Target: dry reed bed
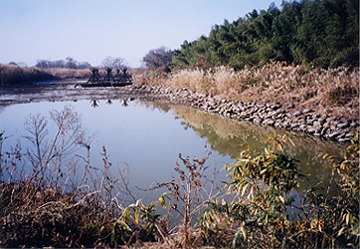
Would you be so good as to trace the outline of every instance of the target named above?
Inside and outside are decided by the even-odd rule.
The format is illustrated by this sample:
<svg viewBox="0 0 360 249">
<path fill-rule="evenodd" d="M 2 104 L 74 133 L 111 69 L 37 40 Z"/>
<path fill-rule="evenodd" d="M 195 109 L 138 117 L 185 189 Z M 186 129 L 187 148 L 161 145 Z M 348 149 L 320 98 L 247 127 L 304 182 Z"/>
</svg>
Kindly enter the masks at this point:
<svg viewBox="0 0 360 249">
<path fill-rule="evenodd" d="M 55 68 L 41 69 L 34 67 L 21 67 L 16 65 L 8 64 L 0 64 L 0 83 L 2 86 L 21 85 L 27 84 L 35 82 L 54 80 L 65 79 L 86 79 L 90 77 L 91 73 L 90 69 L 77 69 L 59 68 Z"/>
<path fill-rule="evenodd" d="M 358 119 L 359 113 L 359 70 L 342 67 L 331 69 L 309 69 L 304 66 L 284 66 L 280 64 L 275 63 L 256 68 L 247 68 L 237 71 L 230 68 L 220 67 L 209 70 L 205 70 L 199 69 L 175 71 L 170 75 L 158 74 L 154 73 L 146 76 L 141 79 L 143 83 L 159 85 L 166 85 L 175 88 L 186 88 L 192 91 L 219 96 L 224 99 L 237 100 L 248 102 L 255 102 L 261 104 L 269 102 L 279 102 L 283 104 L 294 104 L 294 111 L 309 108 L 314 110 L 318 113 L 338 117 L 344 117 L 350 119 Z"/>
<path fill-rule="evenodd" d="M 42 69 L 46 72 L 49 73 L 54 76 L 61 79 L 88 79 L 91 75 L 91 70 L 89 69 L 78 69 L 60 68 L 51 68 L 47 69 Z"/>
<path fill-rule="evenodd" d="M 16 65 L 8 64 L 0 64 L 0 86 L 4 86 L 19 85 L 28 84 L 34 82 L 53 80 L 57 78 L 52 75 L 52 74 L 36 68 L 30 68 L 20 67 Z"/>
</svg>

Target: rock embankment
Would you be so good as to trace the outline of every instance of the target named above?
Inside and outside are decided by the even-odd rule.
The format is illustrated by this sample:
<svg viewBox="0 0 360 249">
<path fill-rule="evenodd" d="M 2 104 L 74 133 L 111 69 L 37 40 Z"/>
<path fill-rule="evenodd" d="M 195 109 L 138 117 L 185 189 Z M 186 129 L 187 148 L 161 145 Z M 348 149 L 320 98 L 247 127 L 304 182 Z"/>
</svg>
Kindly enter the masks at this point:
<svg viewBox="0 0 360 249">
<path fill-rule="evenodd" d="M 314 136 L 323 138 L 329 140 L 334 140 L 340 142 L 347 142 L 351 141 L 354 128 L 359 126 L 359 120 L 347 120 L 343 118 L 336 118 L 327 116 L 323 116 L 310 109 L 305 109 L 301 111 L 295 111 L 293 103 L 284 106 L 280 103 L 274 103 L 260 104 L 221 99 L 220 97 L 196 93 L 192 92 L 185 88 L 179 89 L 173 89 L 165 86 L 132 85 L 132 89 L 141 90 L 158 98 L 164 98 L 174 103 L 189 105 L 207 112 L 219 114 L 229 118 L 249 121 L 263 125 L 272 126 L 276 128 L 282 128 L 291 131 L 308 133 Z"/>
</svg>

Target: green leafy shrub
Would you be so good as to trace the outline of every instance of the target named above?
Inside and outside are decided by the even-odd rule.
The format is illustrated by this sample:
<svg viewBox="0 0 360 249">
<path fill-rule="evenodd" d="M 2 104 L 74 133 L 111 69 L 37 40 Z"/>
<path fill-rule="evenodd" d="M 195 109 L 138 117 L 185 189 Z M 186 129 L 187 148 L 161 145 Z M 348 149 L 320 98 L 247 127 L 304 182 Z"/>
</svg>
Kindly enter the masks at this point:
<svg viewBox="0 0 360 249">
<path fill-rule="evenodd" d="M 302 176 L 297 169 L 297 162 L 283 151 L 283 140 L 274 135 L 272 146 L 259 155 L 254 156 L 246 150 L 242 152 L 237 162 L 227 166 L 229 180 L 226 184 L 228 197 L 220 201 L 216 200 L 210 203 L 208 207 L 199 220 L 198 224 L 204 244 L 219 246 L 233 245 L 233 247 L 250 248 L 341 248 L 345 247 L 356 248 L 359 244 L 359 150 L 358 135 L 356 135 L 352 144 L 346 150 L 342 158 L 336 159 L 329 156 L 334 162 L 334 180 L 337 187 L 337 193 L 328 192 L 323 196 L 314 187 L 303 193 L 298 193 L 296 189 Z"/>
</svg>

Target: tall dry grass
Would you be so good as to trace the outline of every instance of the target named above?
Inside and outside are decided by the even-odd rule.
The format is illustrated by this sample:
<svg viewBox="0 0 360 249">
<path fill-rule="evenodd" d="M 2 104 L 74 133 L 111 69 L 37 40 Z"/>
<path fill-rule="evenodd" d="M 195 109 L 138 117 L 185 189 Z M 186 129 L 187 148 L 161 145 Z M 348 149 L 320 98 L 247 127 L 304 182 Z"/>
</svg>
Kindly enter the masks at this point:
<svg viewBox="0 0 360 249">
<path fill-rule="evenodd" d="M 217 95 L 223 98 L 250 102 L 265 103 L 267 102 L 294 103 L 297 109 L 311 108 L 324 115 L 342 116 L 350 118 L 357 118 L 359 115 L 359 68 L 352 69 L 341 67 L 333 69 L 309 69 L 305 66 L 301 65 L 295 66 L 285 66 L 279 63 L 273 63 L 261 67 L 251 68 L 245 68 L 238 71 L 223 66 L 208 70 L 199 69 L 175 71 L 171 75 L 149 74 L 143 78 L 143 82 L 150 84 L 160 84 L 170 86 L 176 88 L 186 88 L 195 92 Z"/>
<path fill-rule="evenodd" d="M 60 79 L 88 79 L 91 75 L 91 70 L 89 69 L 78 69 L 60 68 L 47 68 L 49 69 L 44 69 L 44 71 Z"/>
<path fill-rule="evenodd" d="M 37 82 L 54 80 L 65 79 L 88 79 L 91 75 L 91 71 L 88 69 L 79 69 L 57 68 L 53 68 L 43 69 L 32 67 L 21 67 L 16 65 L 8 64 L 0 64 L 0 85 L 5 86 L 22 85 Z"/>
<path fill-rule="evenodd" d="M 52 80 L 57 79 L 53 75 L 49 73 L 39 69 L 35 68 L 20 67 L 20 66 L 9 64 L 0 64 L 0 86 L 22 85 L 31 83 L 36 82 Z"/>
</svg>

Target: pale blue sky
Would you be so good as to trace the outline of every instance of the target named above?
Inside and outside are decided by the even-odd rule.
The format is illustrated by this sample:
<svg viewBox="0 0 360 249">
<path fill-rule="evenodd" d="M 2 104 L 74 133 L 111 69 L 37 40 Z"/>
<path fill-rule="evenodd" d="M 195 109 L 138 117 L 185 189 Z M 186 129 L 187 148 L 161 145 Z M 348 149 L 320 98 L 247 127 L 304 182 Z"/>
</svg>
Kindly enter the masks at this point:
<svg viewBox="0 0 360 249">
<path fill-rule="evenodd" d="M 143 56 L 150 50 L 164 46 L 170 49 L 178 49 L 184 40 L 192 41 L 203 35 L 208 35 L 213 25 L 222 24 L 225 18 L 231 22 L 246 14 L 254 9 L 267 9 L 273 1 L 279 9 L 283 0 L 145 0 L 0 0 L 0 63 L 17 62 L 24 62 L 30 66 L 34 65 L 38 59 L 54 60 L 63 59 L 70 56 L 79 61 L 86 61 L 95 66 L 100 65 L 102 60 L 108 56 L 124 58 L 130 67 L 140 67 Z"/>
</svg>

